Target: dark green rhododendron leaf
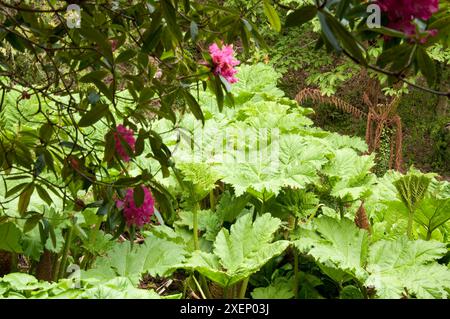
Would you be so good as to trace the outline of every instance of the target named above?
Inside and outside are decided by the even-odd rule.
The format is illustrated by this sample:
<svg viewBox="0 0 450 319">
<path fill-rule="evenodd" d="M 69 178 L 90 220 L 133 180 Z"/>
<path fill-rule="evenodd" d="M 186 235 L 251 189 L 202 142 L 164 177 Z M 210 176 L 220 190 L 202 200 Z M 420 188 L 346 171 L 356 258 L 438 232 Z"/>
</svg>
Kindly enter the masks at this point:
<svg viewBox="0 0 450 319">
<path fill-rule="evenodd" d="M 18 253 L 22 252 L 22 248 L 20 244 L 22 234 L 19 228 L 12 222 L 0 224 L 0 250 L 4 250 L 6 251 Z"/>
<path fill-rule="evenodd" d="M 287 16 L 285 26 L 288 27 L 299 26 L 311 20 L 316 16 L 317 12 L 317 7 L 314 5 L 308 5 L 298 9 L 291 13 Z"/>
</svg>

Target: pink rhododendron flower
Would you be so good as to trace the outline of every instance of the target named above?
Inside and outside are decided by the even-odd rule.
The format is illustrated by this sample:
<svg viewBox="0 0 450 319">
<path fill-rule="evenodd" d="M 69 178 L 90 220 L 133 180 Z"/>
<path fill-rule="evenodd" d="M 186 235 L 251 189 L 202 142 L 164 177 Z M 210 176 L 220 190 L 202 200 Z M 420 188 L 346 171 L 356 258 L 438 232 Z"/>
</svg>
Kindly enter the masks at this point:
<svg viewBox="0 0 450 319">
<path fill-rule="evenodd" d="M 127 143 L 130 147 L 130 148 L 134 153 L 135 147 L 135 145 L 136 141 L 134 137 L 134 132 L 132 129 L 128 129 L 122 125 L 118 125 L 114 134 L 115 145 L 117 154 L 121 157 L 123 161 L 128 162 L 130 161 L 130 157 L 125 148 L 122 144 L 122 140 Z"/>
<path fill-rule="evenodd" d="M 124 200 L 117 200 L 116 203 L 117 208 L 123 209 L 123 213 L 126 220 L 127 226 L 135 226 L 140 228 L 144 225 L 149 223 L 151 217 L 154 213 L 154 206 L 155 202 L 153 197 L 149 189 L 144 186 L 142 186 L 144 193 L 144 200 L 141 206 L 137 208 L 134 199 L 134 189 L 128 189 L 126 194 Z"/>
<path fill-rule="evenodd" d="M 235 83 L 239 80 L 234 76 L 238 71 L 234 67 L 240 64 L 240 61 L 235 58 L 234 55 L 233 45 L 224 45 L 221 50 L 215 42 L 209 48 L 209 52 L 211 56 L 213 64 L 213 71 L 215 75 L 220 75 L 226 79 L 230 83 Z"/>
<path fill-rule="evenodd" d="M 425 41 L 430 36 L 436 35 L 437 30 L 432 30 L 424 32 L 424 35 L 417 39 L 416 32 L 416 27 L 412 20 L 419 19 L 426 20 L 430 19 L 432 15 L 438 11 L 439 5 L 439 0 L 377 0 L 377 3 L 380 7 L 382 11 L 386 13 L 389 21 L 388 27 L 400 31 L 421 42 Z"/>
</svg>

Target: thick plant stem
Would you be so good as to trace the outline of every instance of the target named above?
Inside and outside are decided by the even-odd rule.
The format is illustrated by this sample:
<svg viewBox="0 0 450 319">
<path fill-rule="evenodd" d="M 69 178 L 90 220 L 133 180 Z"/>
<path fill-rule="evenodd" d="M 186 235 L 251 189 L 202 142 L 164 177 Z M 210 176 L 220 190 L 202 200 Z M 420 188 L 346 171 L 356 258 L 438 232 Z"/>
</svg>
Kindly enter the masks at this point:
<svg viewBox="0 0 450 319">
<path fill-rule="evenodd" d="M 207 299 L 212 299 L 212 297 L 211 293 L 209 289 L 208 283 L 206 279 L 203 275 L 200 275 L 199 279 L 200 279 L 201 284 L 203 287 L 204 292 Z"/>
<path fill-rule="evenodd" d="M 198 227 L 198 206 L 199 205 L 195 204 L 193 210 L 193 232 L 194 244 L 194 248 L 195 250 L 199 250 L 199 246 Z"/>
<path fill-rule="evenodd" d="M 298 295 L 299 285 L 298 280 L 299 282 L 299 274 L 298 270 L 299 262 L 299 257 L 297 249 L 294 246 L 294 286 L 293 290 L 295 298 L 296 299 L 298 299 Z"/>
<path fill-rule="evenodd" d="M 55 257 L 54 257 L 52 269 L 53 269 L 52 280 L 54 282 L 56 282 L 58 280 L 59 268 L 60 264 L 59 259 L 59 257 L 57 253 L 55 253 Z"/>
<path fill-rule="evenodd" d="M 207 299 L 207 298 L 201 286 L 194 275 L 193 278 L 194 281 L 203 299 Z"/>
<path fill-rule="evenodd" d="M 266 207 L 265 208 L 266 200 L 266 196 L 265 192 L 263 192 L 262 201 L 260 209 L 260 214 L 261 216 L 265 213 Z"/>
<path fill-rule="evenodd" d="M 223 290 L 222 300 L 223 299 L 228 299 L 228 293 L 229 289 L 228 291 L 228 286 L 225 286 Z"/>
<path fill-rule="evenodd" d="M 408 222 L 407 231 L 407 235 L 410 240 L 414 239 L 413 238 L 412 230 L 413 222 L 414 213 L 412 210 L 409 215 Z"/>
<path fill-rule="evenodd" d="M 68 254 L 70 249 L 71 242 L 73 233 L 73 226 L 70 226 L 66 235 L 64 247 L 60 265 L 57 279 L 58 279 L 62 278 L 65 272 Z"/>
<path fill-rule="evenodd" d="M 339 210 L 340 218 L 343 219 L 345 214 L 344 213 L 344 206 L 342 202 L 343 201 L 339 201 L 338 206 Z"/>
<path fill-rule="evenodd" d="M 211 190 L 209 196 L 210 203 L 210 207 L 212 211 L 215 211 L 215 197 L 214 190 Z"/>
<path fill-rule="evenodd" d="M 239 286 L 238 284 L 234 284 L 233 286 L 232 284 L 232 291 L 230 299 L 231 297 L 231 299 L 235 299 L 239 298 L 239 291 L 238 293 Z"/>
<path fill-rule="evenodd" d="M 238 298 L 241 299 L 245 299 L 245 295 L 246 293 L 249 280 L 249 277 L 248 277 L 246 278 L 242 281 L 242 282 L 239 295 Z"/>
<path fill-rule="evenodd" d="M 431 239 L 432 233 L 431 229 L 428 229 L 426 239 L 428 241 Z"/>
<path fill-rule="evenodd" d="M 200 249 L 199 243 L 198 230 L 198 210 L 199 208 L 197 203 L 196 203 L 193 208 L 193 229 L 194 247 L 195 251 Z M 201 275 L 200 276 L 200 281 L 203 286 L 203 289 L 206 295 L 206 298 L 211 299 L 211 294 L 209 290 L 208 284 L 205 278 Z M 195 275 L 194 278 L 195 280 Z M 202 293 L 203 295 L 203 290 Z"/>
</svg>

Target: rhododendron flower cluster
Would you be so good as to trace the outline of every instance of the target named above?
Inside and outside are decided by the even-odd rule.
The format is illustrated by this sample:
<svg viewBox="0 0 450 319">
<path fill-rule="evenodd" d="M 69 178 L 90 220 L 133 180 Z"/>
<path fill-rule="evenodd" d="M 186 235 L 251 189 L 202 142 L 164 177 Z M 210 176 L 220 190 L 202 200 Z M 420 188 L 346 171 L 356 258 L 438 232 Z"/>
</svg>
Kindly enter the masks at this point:
<svg viewBox="0 0 450 319">
<path fill-rule="evenodd" d="M 127 143 L 132 151 L 134 152 L 135 148 L 136 141 L 134 137 L 134 132 L 132 129 L 128 129 L 122 125 L 118 125 L 114 134 L 115 146 L 117 154 L 121 157 L 123 161 L 128 162 L 130 161 L 130 157 L 122 143 L 123 142 Z"/>
<path fill-rule="evenodd" d="M 412 20 L 419 19 L 426 20 L 430 19 L 432 15 L 438 11 L 439 5 L 439 0 L 378 0 L 377 3 L 380 7 L 382 11 L 387 13 L 389 21 L 388 27 L 401 31 L 411 37 L 416 36 L 416 27 Z M 433 37 L 436 34 L 437 30 L 431 30 L 426 32 Z"/>
<path fill-rule="evenodd" d="M 128 189 L 125 196 L 124 200 L 117 200 L 116 205 L 119 209 L 123 209 L 123 213 L 128 226 L 135 226 L 140 228 L 144 225 L 149 223 L 151 217 L 154 213 L 154 206 L 155 202 L 153 197 L 149 189 L 144 186 L 142 186 L 144 193 L 144 199 L 142 205 L 138 208 L 134 200 L 134 189 Z"/>
<path fill-rule="evenodd" d="M 211 56 L 213 64 L 213 71 L 215 75 L 220 75 L 224 78 L 230 83 L 236 83 L 238 80 L 234 75 L 238 72 L 235 68 L 235 66 L 239 65 L 240 61 L 235 58 L 234 55 L 233 45 L 224 45 L 221 50 L 215 42 L 209 48 L 209 52 Z"/>
</svg>

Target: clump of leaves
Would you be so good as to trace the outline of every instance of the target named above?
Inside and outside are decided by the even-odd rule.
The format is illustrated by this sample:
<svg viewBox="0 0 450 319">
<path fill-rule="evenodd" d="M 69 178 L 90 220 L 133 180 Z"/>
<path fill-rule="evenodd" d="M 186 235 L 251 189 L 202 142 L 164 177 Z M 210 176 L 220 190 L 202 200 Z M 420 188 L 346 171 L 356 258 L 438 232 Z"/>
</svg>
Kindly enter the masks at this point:
<svg viewBox="0 0 450 319">
<path fill-rule="evenodd" d="M 272 242 L 275 233 L 279 228 L 282 222 L 278 219 L 272 217 L 267 213 L 252 221 L 252 214 L 247 214 L 237 219 L 236 223 L 232 225 L 230 231 L 226 229 L 222 229 L 217 236 L 213 245 L 213 253 L 209 253 L 201 251 L 195 251 L 185 264 L 185 268 L 196 270 L 200 273 L 219 285 L 224 288 L 230 287 L 247 278 L 258 270 L 272 258 L 281 254 L 289 245 L 289 241 L 279 240 Z"/>
<path fill-rule="evenodd" d="M 343 283 L 355 281 L 362 289 L 361 293 L 367 295 L 366 288 L 375 288 L 377 296 L 381 298 L 400 298 L 404 296 L 420 298 L 446 298 L 449 292 L 450 284 L 450 271 L 446 266 L 440 265 L 437 261 L 447 253 L 446 245 L 436 241 L 410 240 L 404 236 L 391 240 L 380 240 L 371 244 L 367 231 L 357 228 L 351 220 L 346 219 L 338 220 L 334 218 L 324 216 L 314 220 L 313 229 L 300 229 L 297 238 L 294 242 L 295 247 L 302 252 L 312 256 L 323 273 L 342 285 Z"/>
</svg>

